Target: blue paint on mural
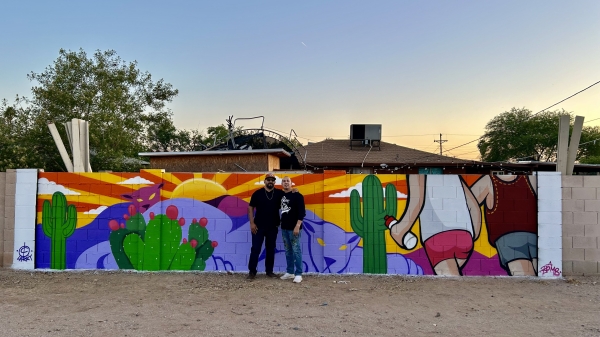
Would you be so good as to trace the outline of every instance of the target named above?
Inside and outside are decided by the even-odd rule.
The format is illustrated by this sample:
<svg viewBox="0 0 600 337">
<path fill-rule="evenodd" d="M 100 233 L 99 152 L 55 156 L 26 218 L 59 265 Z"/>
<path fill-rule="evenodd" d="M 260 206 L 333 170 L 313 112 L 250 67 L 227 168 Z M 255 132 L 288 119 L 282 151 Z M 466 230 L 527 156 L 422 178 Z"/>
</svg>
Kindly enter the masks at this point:
<svg viewBox="0 0 600 337">
<path fill-rule="evenodd" d="M 189 226 L 195 220 L 205 218 L 210 240 L 218 242 L 211 257 L 206 262 L 206 271 L 246 271 L 251 239 L 246 211 L 247 203 L 241 199 L 229 196 L 225 198 L 221 197 L 211 201 L 205 202 L 187 198 L 170 199 L 153 204 L 142 214 L 147 223 L 150 219 L 150 214 L 164 214 L 167 207 L 174 204 L 180 211 L 180 215 L 185 221 L 181 233 L 188 233 Z M 303 256 L 305 272 L 328 273 L 363 273 L 363 248 L 358 246 L 360 239 L 354 232 L 347 232 L 338 226 L 320 218 L 311 211 L 307 211 L 307 215 L 304 222 L 302 240 Z M 110 234 L 109 221 L 116 220 L 119 224 L 125 222 L 130 203 L 120 203 L 107 208 L 86 226 L 79 228 L 67 241 L 67 269 L 119 269 L 112 252 L 108 239 Z M 424 270 L 412 260 L 400 254 L 387 254 L 388 266 L 388 274 L 399 274 L 422 275 Z M 37 247 L 36 268 L 50 268 L 50 241 L 38 226 L 36 233 Z M 283 272 L 286 268 L 284 249 L 280 231 L 277 240 L 275 270 Z M 259 262 L 259 271 L 264 271 L 264 264 Z M 265 251 L 260 254 L 260 260 L 264 260 Z M 184 234 L 181 241 L 188 236 Z"/>
</svg>

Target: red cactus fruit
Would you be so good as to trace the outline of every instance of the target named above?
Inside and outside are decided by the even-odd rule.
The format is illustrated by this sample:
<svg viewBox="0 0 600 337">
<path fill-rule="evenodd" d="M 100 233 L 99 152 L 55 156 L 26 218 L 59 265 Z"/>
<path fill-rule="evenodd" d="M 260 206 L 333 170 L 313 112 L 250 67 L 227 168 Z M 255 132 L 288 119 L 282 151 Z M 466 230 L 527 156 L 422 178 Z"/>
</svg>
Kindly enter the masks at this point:
<svg viewBox="0 0 600 337">
<path fill-rule="evenodd" d="M 185 238 L 183 238 L 183 244 L 186 244 L 187 243 L 187 239 Z"/>
<path fill-rule="evenodd" d="M 204 217 L 203 216 L 200 220 L 200 226 L 205 227 L 206 227 L 206 226 L 208 222 L 208 220 Z"/>
<path fill-rule="evenodd" d="M 130 218 L 128 214 L 124 214 L 123 217 L 126 221 L 127 220 Z"/>
<path fill-rule="evenodd" d="M 113 219 L 114 220 L 110 220 L 108 224 L 109 228 L 113 231 L 114 231 L 118 230 L 119 226 L 118 222 L 117 221 Z"/>
<path fill-rule="evenodd" d="M 128 213 L 132 216 L 136 214 L 137 212 L 137 211 L 134 205 L 129 205 L 128 208 Z"/>
<path fill-rule="evenodd" d="M 174 220 L 178 217 L 178 210 L 176 206 L 172 205 L 171 205 L 166 208 L 166 212 L 165 213 L 169 219 Z"/>
<path fill-rule="evenodd" d="M 194 248 L 196 248 L 197 244 L 198 246 L 198 241 L 196 239 L 192 239 L 190 242 L 191 246 Z"/>
<path fill-rule="evenodd" d="M 218 246 L 218 242 L 216 241 L 212 241 L 211 245 L 214 249 L 215 248 Z"/>
<path fill-rule="evenodd" d="M 150 212 L 149 216 L 151 220 L 155 218 L 155 216 L 154 212 Z"/>
<path fill-rule="evenodd" d="M 125 228 L 125 224 L 123 223 L 121 223 L 120 226 L 121 228 Z"/>
<path fill-rule="evenodd" d="M 185 220 L 182 216 L 178 221 L 178 222 L 180 226 L 184 226 L 185 224 Z"/>
<path fill-rule="evenodd" d="M 192 223 L 196 223 L 199 221 L 195 218 L 193 218 Z"/>
</svg>

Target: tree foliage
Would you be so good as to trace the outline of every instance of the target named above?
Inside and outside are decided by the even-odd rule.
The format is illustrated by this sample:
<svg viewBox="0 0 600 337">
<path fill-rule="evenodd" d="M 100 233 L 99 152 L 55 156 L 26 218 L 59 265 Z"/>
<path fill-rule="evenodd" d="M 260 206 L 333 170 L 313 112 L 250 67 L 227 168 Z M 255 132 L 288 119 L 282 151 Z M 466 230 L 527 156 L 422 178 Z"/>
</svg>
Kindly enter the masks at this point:
<svg viewBox="0 0 600 337">
<path fill-rule="evenodd" d="M 144 152 L 197 151 L 225 144 L 230 141 L 228 127 L 233 127 L 231 115 L 226 124 L 208 127 L 206 135 L 196 130 L 177 129 L 172 121 L 173 113 L 165 106 L 178 95 L 178 90 L 162 79 L 154 80 L 149 72 L 140 70 L 136 61 L 128 63 L 119 57 L 114 50 L 98 51 L 89 56 L 84 50 L 72 51 L 61 49 L 56 60 L 40 73 L 32 72 L 26 76 L 33 84 L 31 98 L 17 96 L 13 104 L 3 99 L 0 103 L 0 171 L 12 168 L 41 168 L 47 171 L 64 171 L 65 167 L 48 128 L 48 123 L 55 123 L 67 149 L 69 145 L 64 124 L 75 118 L 89 121 L 90 162 L 93 170 L 136 171 L 141 168 L 138 153 Z M 255 139 L 240 127 L 235 127 L 233 137 L 248 136 L 245 144 L 257 148 L 264 146 L 262 139 Z M 267 147 L 276 145 L 268 142 Z"/>
<path fill-rule="evenodd" d="M 191 151 L 201 151 L 207 147 L 202 143 L 205 141 L 203 135 L 196 130 L 177 129 L 172 120 L 172 112 L 168 111 L 144 117 L 148 126 L 146 138 L 146 146 L 148 151 L 155 152 Z"/>
<path fill-rule="evenodd" d="M 18 152 L 18 161 L 4 163 L 0 169 L 15 167 L 35 167 L 53 171 L 64 170 L 64 166 L 47 126 L 48 122 L 55 122 L 65 143 L 67 138 L 62 124 L 74 118 L 84 119 L 90 122 L 90 142 L 91 164 L 94 170 L 109 170 L 120 171 L 135 170 L 139 168 L 139 164 L 131 164 L 130 158 L 137 158 L 139 152 L 146 150 L 148 143 L 154 142 L 147 137 L 154 135 L 149 129 L 155 121 L 170 117 L 169 112 L 165 110 L 165 104 L 173 99 L 179 92 L 163 80 L 154 81 L 150 73 L 139 70 L 136 62 L 125 62 L 113 50 L 97 51 L 91 56 L 81 49 L 77 52 L 60 49 L 58 58 L 41 73 L 32 72 L 27 76 L 34 84 L 31 99 L 20 98 L 12 107 L 5 103 L 2 108 L 3 118 L 8 120 L 17 110 L 16 117 L 22 137 L 16 134 L 17 130 L 9 130 L 10 137 L 21 138 L 19 143 L 26 147 L 25 153 L 15 146 L 10 147 Z M 20 116 L 28 116 L 28 121 L 24 122 Z"/>
<path fill-rule="evenodd" d="M 511 110 L 500 114 L 487 123 L 484 134 L 478 143 L 478 148 L 481 155 L 481 160 L 490 162 L 527 160 L 538 161 L 556 161 L 558 138 L 559 120 L 561 115 L 568 115 L 572 124 L 574 119 L 572 113 L 563 110 L 547 111 L 536 114 L 525 108 L 512 108 Z M 591 143 L 580 146 L 576 158 L 582 162 L 595 156 L 600 156 L 600 143 L 596 146 Z M 600 139 L 600 130 L 596 127 L 583 127 L 580 144 L 596 139 Z"/>
<path fill-rule="evenodd" d="M 14 105 L 9 105 L 7 100 L 3 99 L 0 105 L 0 171 L 4 171 L 8 168 L 28 167 L 28 146 L 30 142 L 27 141 L 26 133 L 31 124 L 30 109 L 19 107 L 24 98 L 17 97 Z"/>
</svg>

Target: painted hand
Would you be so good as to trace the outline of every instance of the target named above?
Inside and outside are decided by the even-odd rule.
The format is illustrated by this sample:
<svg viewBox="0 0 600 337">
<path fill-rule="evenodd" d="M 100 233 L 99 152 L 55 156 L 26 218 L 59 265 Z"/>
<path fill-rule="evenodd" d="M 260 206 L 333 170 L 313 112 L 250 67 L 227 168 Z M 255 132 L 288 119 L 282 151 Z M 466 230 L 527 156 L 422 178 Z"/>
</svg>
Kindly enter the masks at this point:
<svg viewBox="0 0 600 337">
<path fill-rule="evenodd" d="M 398 223 L 398 220 L 395 219 L 395 217 L 387 215 L 384 217 L 385 225 L 388 229 L 391 229 L 392 226 Z"/>
</svg>

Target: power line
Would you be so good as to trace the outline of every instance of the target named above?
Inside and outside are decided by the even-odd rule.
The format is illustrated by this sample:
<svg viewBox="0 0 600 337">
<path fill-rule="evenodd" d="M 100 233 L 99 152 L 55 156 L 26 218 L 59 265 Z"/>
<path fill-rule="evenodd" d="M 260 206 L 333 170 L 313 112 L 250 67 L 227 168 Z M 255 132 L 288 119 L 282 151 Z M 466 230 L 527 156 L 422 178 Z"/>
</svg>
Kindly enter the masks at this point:
<svg viewBox="0 0 600 337">
<path fill-rule="evenodd" d="M 583 92 L 596 85 L 600 83 L 600 81 L 599 81 L 585 88 L 566 98 L 544 109 L 532 115 L 533 116 L 542 112 L 563 102 L 577 95 L 582 92 Z"/>
<path fill-rule="evenodd" d="M 597 81 L 589 86 L 571 95 L 566 98 L 561 100 L 558 102 L 553 104 L 548 107 L 537 112 L 531 115 L 526 119 L 528 119 L 555 106 L 581 93 L 600 83 L 600 81 Z M 447 152 L 467 145 L 478 141 L 483 138 L 483 135 L 478 138 L 449 149 L 444 150 L 443 152 Z M 422 159 L 434 156 L 437 156 L 437 154 L 431 154 L 429 155 L 413 159 L 409 162 L 415 162 Z M 310 140 L 309 138 L 303 137 L 299 137 L 301 138 Z M 309 136 L 312 137 L 322 137 L 320 136 Z M 388 137 L 397 137 L 395 136 L 385 136 Z M 586 143 L 580 144 L 581 145 L 588 144 Z M 413 135 L 416 136 L 423 136 L 421 135 Z M 590 120 L 590 122 L 594 120 Z M 283 131 L 278 131 L 281 132 Z"/>
<path fill-rule="evenodd" d="M 591 121 L 599 120 L 600 118 L 596 118 L 585 122 L 583 123 L 593 122 Z"/>
<path fill-rule="evenodd" d="M 528 119 L 559 104 L 581 93 L 596 85 L 600 83 L 600 81 L 597 81 L 591 85 L 579 91 L 560 101 L 554 104 L 550 105 L 550 106 L 531 115 L 526 119 Z M 447 151 L 461 147 L 477 141 L 484 137 L 480 136 L 479 138 L 450 149 L 446 150 Z"/>
<path fill-rule="evenodd" d="M 442 135 L 440 132 L 439 136 L 439 140 L 434 140 L 434 142 L 439 143 L 440 156 L 441 154 L 442 156 L 442 145 L 443 143 L 449 141 L 447 140 L 442 139 Z"/>
<path fill-rule="evenodd" d="M 471 151 L 463 153 L 462 153 L 455 156 L 460 156 L 468 154 L 475 152 L 479 152 L 479 150 L 475 150 Z"/>
<path fill-rule="evenodd" d="M 600 140 L 600 138 L 598 139 L 596 139 L 589 141 L 588 142 L 579 144 L 579 147 L 583 145 L 588 144 L 593 142 L 594 143 L 599 140 Z"/>
</svg>

